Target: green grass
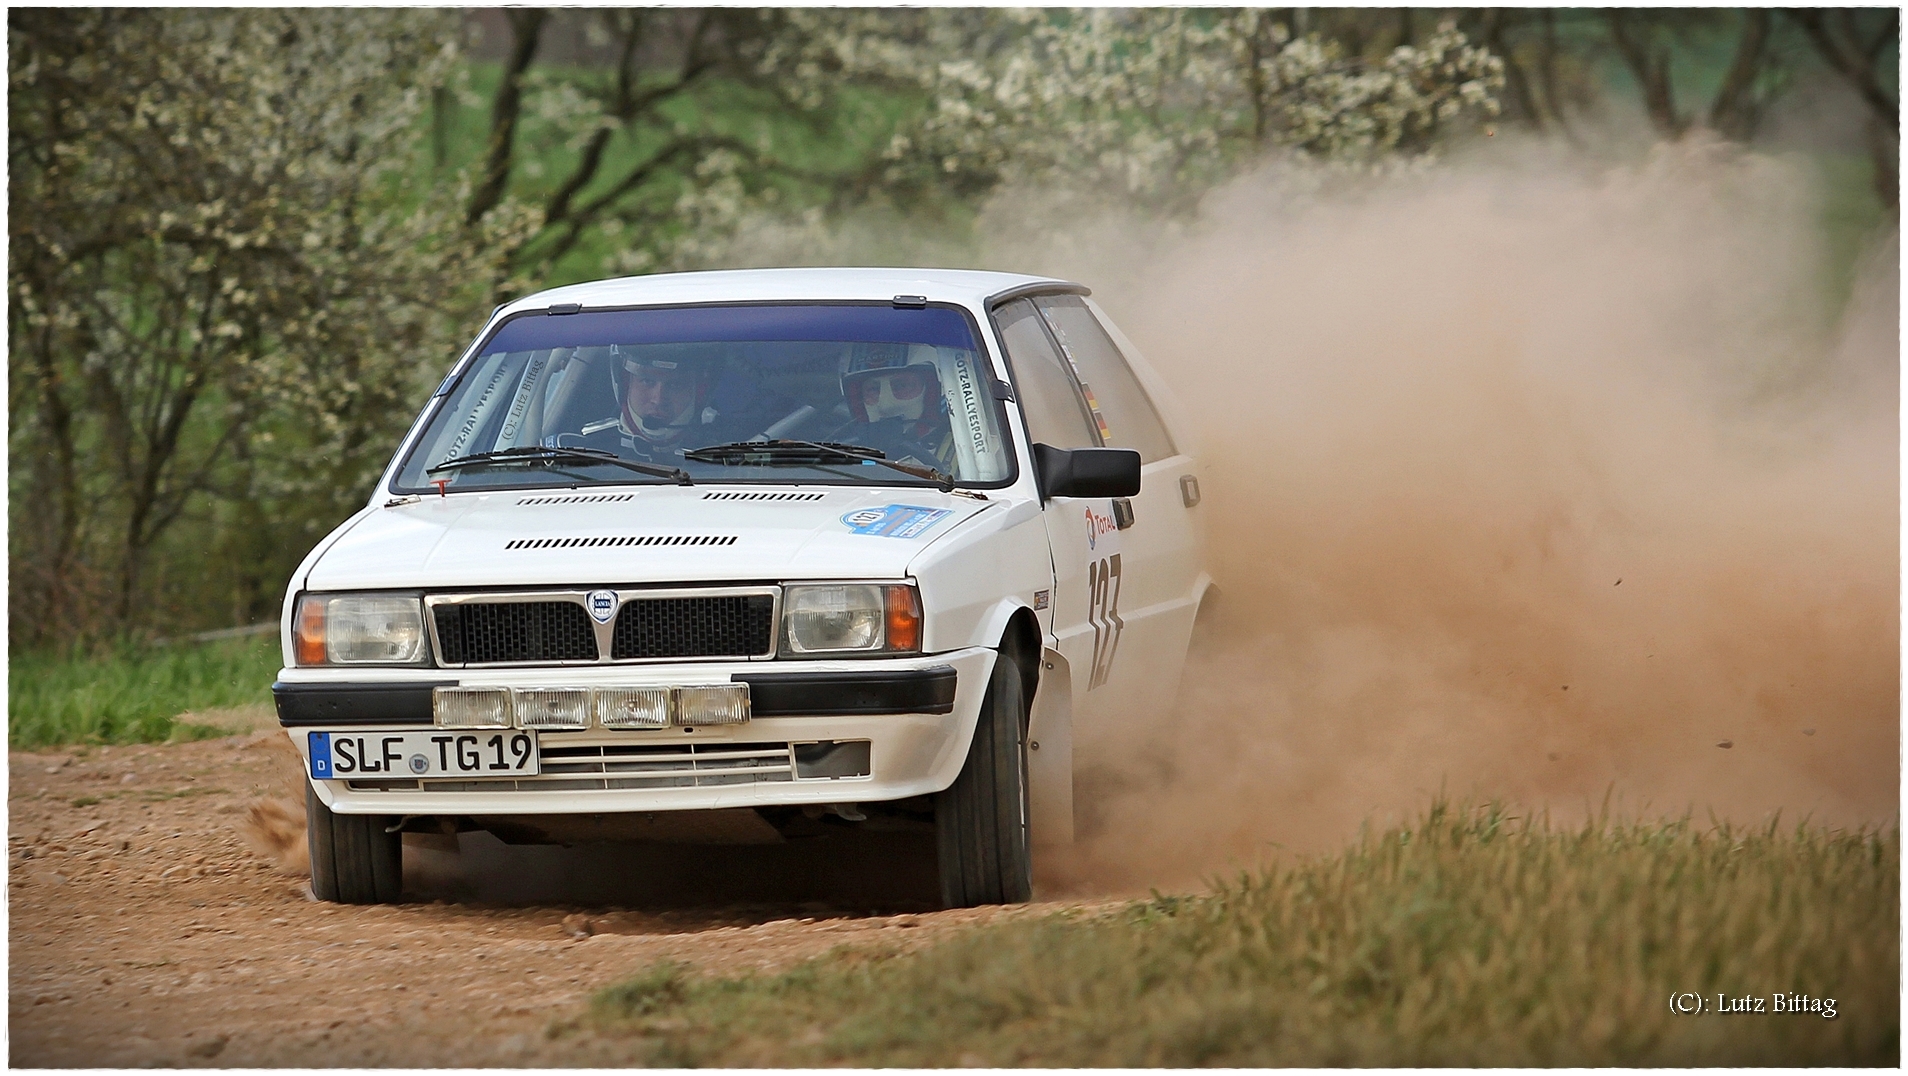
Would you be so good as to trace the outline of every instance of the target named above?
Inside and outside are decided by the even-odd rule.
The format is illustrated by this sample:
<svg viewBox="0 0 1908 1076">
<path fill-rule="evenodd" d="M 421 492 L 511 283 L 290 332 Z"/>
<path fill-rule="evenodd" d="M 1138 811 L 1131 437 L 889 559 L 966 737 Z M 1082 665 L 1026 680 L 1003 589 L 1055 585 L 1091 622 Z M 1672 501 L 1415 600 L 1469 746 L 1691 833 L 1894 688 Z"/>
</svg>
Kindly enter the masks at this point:
<svg viewBox="0 0 1908 1076">
<path fill-rule="evenodd" d="M 129 743 L 201 738 L 226 734 L 224 730 L 176 720 L 184 712 L 270 703 L 270 686 L 281 664 L 278 639 L 274 636 L 197 645 L 121 649 L 108 655 L 12 655 L 8 666 L 8 745 L 19 749 L 74 743 Z"/>
<path fill-rule="evenodd" d="M 974 928 L 913 954 L 840 950 L 781 974 L 712 981 L 665 963 L 596 995 L 585 1023 L 625 1047 L 630 1063 L 677 1066 L 1530 1066 L 1897 1065 L 1899 1052 L 1899 831 L 1844 833 L 1803 825 L 1757 829 L 1601 820 L 1573 830 L 1510 817 L 1497 807 L 1465 812 L 1438 805 L 1415 825 L 1367 835 L 1345 852 L 1241 877 L 1199 897 L 1157 897 L 1102 916 L 1058 915 Z M 1777 992 L 1836 998 L 1837 1015 L 1679 1015 L 1669 1010 L 1673 993 L 1769 997 Z"/>
</svg>

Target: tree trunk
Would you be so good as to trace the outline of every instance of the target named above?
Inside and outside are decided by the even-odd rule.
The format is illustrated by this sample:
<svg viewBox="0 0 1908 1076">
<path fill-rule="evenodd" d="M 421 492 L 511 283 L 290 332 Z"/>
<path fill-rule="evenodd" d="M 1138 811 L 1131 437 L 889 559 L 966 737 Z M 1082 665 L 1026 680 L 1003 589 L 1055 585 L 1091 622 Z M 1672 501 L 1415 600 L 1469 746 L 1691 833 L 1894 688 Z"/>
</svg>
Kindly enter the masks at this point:
<svg viewBox="0 0 1908 1076">
<path fill-rule="evenodd" d="M 1898 9 L 1863 11 L 1875 23 L 1866 41 L 1855 23 L 1856 13 L 1848 11 L 1828 12 L 1813 10 L 1788 10 L 1789 18 L 1802 28 L 1825 62 L 1851 85 L 1871 111 L 1867 138 L 1874 167 L 1873 183 L 1878 197 L 1891 214 L 1899 211 L 1899 108 L 1897 95 L 1886 88 L 1877 62 L 1889 43 L 1898 39 L 1900 14 Z"/>
<path fill-rule="evenodd" d="M 1899 132 L 1894 128 L 1883 124 L 1879 118 L 1871 117 L 1867 128 L 1869 149 L 1874 166 L 1873 185 L 1879 199 L 1890 214 L 1899 214 Z"/>
<path fill-rule="evenodd" d="M 34 453 L 35 491 L 48 502 L 49 512 L 26 511 L 38 521 L 39 549 L 29 570 L 36 578 L 30 587 L 16 587 L 14 600 L 38 609 L 42 615 L 25 629 L 26 641 L 42 641 L 65 633 L 62 628 L 88 626 L 70 624 L 76 609 L 85 608 L 77 599 L 83 589 L 75 575 L 80 571 L 78 543 L 80 506 L 73 412 L 65 396 L 64 379 L 55 354 L 56 344 L 49 338 L 52 328 L 41 328 L 35 335 L 31 350 L 34 375 L 30 403 L 33 424 L 39 427 L 51 450 Z M 54 619 L 70 623 L 48 623 Z M 26 521 L 15 519 L 16 527 Z"/>
<path fill-rule="evenodd" d="M 1488 9 L 1484 16 L 1483 44 L 1503 61 L 1507 87 L 1519 113 L 1535 130 L 1542 132 L 1546 125 L 1541 111 L 1533 96 L 1528 77 L 1505 40 L 1505 24 L 1507 20 L 1504 9 Z"/>
<path fill-rule="evenodd" d="M 1825 61 L 1847 80 L 1873 112 L 1889 126 L 1898 129 L 1898 100 L 1882 84 L 1876 60 L 1882 48 L 1899 33 L 1899 10 L 1891 10 L 1868 42 L 1861 42 L 1849 12 L 1840 12 L 1839 27 L 1832 26 L 1826 13 L 1818 10 L 1796 11 L 1791 9 L 1789 16 L 1801 26 Z"/>
<path fill-rule="evenodd" d="M 501 201 L 510 174 L 517 125 L 520 117 L 523 77 L 536 52 L 547 12 L 537 7 L 505 10 L 513 32 L 513 46 L 500 80 L 493 106 L 483 180 L 474 192 L 466 215 L 468 223 L 475 224 Z"/>
<path fill-rule="evenodd" d="M 1544 9 L 1539 13 L 1542 26 L 1538 56 L 1538 74 L 1546 109 L 1567 140 L 1574 144 L 1580 144 L 1566 115 L 1565 104 L 1558 86 L 1557 71 L 1558 49 L 1556 27 L 1556 15 L 1554 9 Z"/>
<path fill-rule="evenodd" d="M 1671 140 L 1680 139 L 1687 127 L 1687 120 L 1677 112 L 1674 102 L 1668 50 L 1653 46 L 1649 39 L 1648 26 L 1637 25 L 1637 13 L 1617 10 L 1607 13 L 1614 44 L 1639 86 L 1650 121 L 1660 134 Z"/>
<path fill-rule="evenodd" d="M 1733 61 L 1715 98 L 1709 116 L 1709 126 L 1725 138 L 1746 143 L 1752 136 L 1760 119 L 1761 103 L 1756 94 L 1756 83 L 1766 67 L 1772 18 L 1768 9 L 1746 9 L 1741 13 L 1742 29 Z"/>
</svg>

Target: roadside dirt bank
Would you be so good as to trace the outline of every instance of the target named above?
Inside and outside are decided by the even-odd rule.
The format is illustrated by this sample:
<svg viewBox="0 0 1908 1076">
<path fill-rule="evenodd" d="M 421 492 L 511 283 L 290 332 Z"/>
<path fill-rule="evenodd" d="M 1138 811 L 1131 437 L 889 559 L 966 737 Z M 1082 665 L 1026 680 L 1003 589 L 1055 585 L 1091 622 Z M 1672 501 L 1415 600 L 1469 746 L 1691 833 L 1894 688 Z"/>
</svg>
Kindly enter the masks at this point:
<svg viewBox="0 0 1908 1076">
<path fill-rule="evenodd" d="M 464 835 L 462 852 L 408 848 L 405 905 L 345 908 L 310 901 L 306 883 L 247 847 L 240 830 L 249 806 L 263 797 L 289 799 L 299 787 L 295 757 L 281 732 L 263 729 L 214 741 L 11 754 L 9 758 L 9 1063 L 16 1067 L 600 1066 L 621 1064 L 627 1044 L 581 1032 L 546 1038 L 551 1023 L 579 1015 L 592 992 L 666 958 L 714 975 L 780 969 L 840 945 L 913 948 L 965 925 L 1062 907 L 932 911 L 932 846 L 917 834 L 843 834 L 763 849 L 620 846 L 583 850 L 508 847 L 484 835 Z"/>
</svg>

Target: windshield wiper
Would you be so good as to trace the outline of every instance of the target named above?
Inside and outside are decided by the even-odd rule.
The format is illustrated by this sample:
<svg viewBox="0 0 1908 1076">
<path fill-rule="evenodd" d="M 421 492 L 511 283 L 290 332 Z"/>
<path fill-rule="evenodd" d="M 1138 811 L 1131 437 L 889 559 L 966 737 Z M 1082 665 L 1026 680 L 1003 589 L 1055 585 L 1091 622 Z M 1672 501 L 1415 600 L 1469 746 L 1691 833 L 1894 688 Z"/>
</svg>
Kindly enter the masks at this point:
<svg viewBox="0 0 1908 1076">
<path fill-rule="evenodd" d="M 693 485 L 692 477 L 683 469 L 671 466 L 643 463 L 625 459 L 605 450 L 575 447 L 537 446 L 521 446 L 490 452 L 477 453 L 454 458 L 426 469 L 426 474 L 475 466 L 517 463 L 599 463 L 615 465 L 650 476 L 670 479 L 681 485 Z"/>
<path fill-rule="evenodd" d="M 811 463 L 852 460 L 878 464 L 934 483 L 945 493 L 954 490 L 954 480 L 951 475 L 930 466 L 910 464 L 888 459 L 880 450 L 865 446 L 786 439 L 743 441 L 702 447 L 684 452 L 684 458 L 701 462 L 732 464 L 755 463 Z"/>
</svg>

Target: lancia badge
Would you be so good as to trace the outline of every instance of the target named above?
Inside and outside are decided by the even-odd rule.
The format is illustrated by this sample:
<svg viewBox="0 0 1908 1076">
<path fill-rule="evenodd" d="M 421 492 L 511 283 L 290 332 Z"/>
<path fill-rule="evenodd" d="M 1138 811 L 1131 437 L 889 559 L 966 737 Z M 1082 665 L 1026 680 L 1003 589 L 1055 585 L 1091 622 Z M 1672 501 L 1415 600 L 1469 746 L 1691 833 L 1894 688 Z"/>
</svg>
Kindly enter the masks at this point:
<svg viewBox="0 0 1908 1076">
<path fill-rule="evenodd" d="M 615 618 L 620 604 L 618 596 L 614 591 L 605 589 L 589 592 L 586 601 L 588 610 L 591 616 L 597 623 L 608 624 Z"/>
</svg>

